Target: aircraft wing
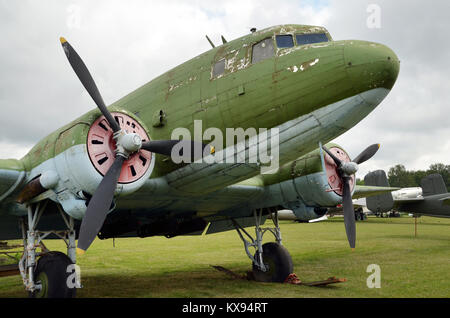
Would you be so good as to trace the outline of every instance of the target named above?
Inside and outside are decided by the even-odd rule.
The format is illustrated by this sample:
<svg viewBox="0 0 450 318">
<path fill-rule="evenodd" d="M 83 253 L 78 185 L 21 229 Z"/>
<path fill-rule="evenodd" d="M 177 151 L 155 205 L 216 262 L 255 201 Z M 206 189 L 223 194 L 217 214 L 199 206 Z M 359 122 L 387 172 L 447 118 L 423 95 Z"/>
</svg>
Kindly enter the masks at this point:
<svg viewBox="0 0 450 318">
<path fill-rule="evenodd" d="M 388 187 L 370 186 L 366 186 L 356 185 L 356 188 L 354 193 L 352 197 L 353 199 L 357 199 L 369 197 L 378 195 L 382 194 L 399 190 L 401 188 Z"/>
<path fill-rule="evenodd" d="M 22 166 L 18 160 L 0 160 L 0 204 L 1 204 L 8 200 L 15 192 L 19 187 L 25 178 L 25 174 L 24 170 Z"/>
<path fill-rule="evenodd" d="M 186 194 L 195 194 L 208 192 L 212 192 L 237 183 L 260 173 L 260 168 L 257 164 L 237 163 L 233 164 L 223 163 L 215 163 L 211 164 L 205 163 L 192 163 L 171 173 L 170 173 L 164 177 L 170 187 Z"/>
<path fill-rule="evenodd" d="M 422 197 L 418 197 L 416 198 L 408 198 L 394 199 L 394 202 L 403 203 L 410 203 L 423 201 L 425 199 Z"/>
<path fill-rule="evenodd" d="M 14 201 L 18 194 L 25 179 L 25 172 L 19 162 L 15 160 L 0 160 L 0 239 L 16 239 L 20 238 L 20 233 L 18 233 L 18 226 L 17 217 L 11 214 L 12 209 L 11 207 L 15 205 Z"/>
</svg>

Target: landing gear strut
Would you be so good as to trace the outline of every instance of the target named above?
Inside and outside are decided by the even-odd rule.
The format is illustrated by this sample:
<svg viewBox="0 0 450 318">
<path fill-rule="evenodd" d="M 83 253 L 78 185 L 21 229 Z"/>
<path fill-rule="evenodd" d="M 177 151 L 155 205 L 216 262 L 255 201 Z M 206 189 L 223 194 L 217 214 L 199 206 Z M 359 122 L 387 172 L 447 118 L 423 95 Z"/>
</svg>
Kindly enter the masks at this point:
<svg viewBox="0 0 450 318">
<path fill-rule="evenodd" d="M 31 297 L 66 298 L 70 298 L 75 297 L 76 289 L 80 287 L 79 275 L 76 272 L 76 251 L 74 221 L 70 216 L 69 220 L 58 205 L 58 209 L 67 227 L 66 231 L 38 231 L 37 226 L 41 217 L 44 212 L 47 205 L 48 201 L 42 201 L 37 203 L 28 205 L 28 217 L 21 220 L 21 226 L 24 245 L 24 252 L 19 264 L 19 268 L 25 288 Z M 67 255 L 60 252 L 52 252 L 47 249 L 43 243 L 43 239 L 52 234 L 64 240 L 67 246 Z"/>
<path fill-rule="evenodd" d="M 248 256 L 252 261 L 253 265 L 252 267 L 255 280 L 263 282 L 276 282 L 283 283 L 286 279 L 293 271 L 293 264 L 292 259 L 286 248 L 282 246 L 282 239 L 278 221 L 278 214 L 276 210 L 272 212 L 272 217 L 275 227 L 273 228 L 261 228 L 263 209 L 255 210 L 254 211 L 256 239 L 255 239 L 233 219 L 233 223 L 240 237 L 244 244 L 245 250 Z M 264 234 L 268 231 L 273 234 L 276 240 L 276 242 L 267 243 L 263 245 L 262 243 Z M 248 248 L 254 248 L 256 253 L 252 254 Z"/>
</svg>

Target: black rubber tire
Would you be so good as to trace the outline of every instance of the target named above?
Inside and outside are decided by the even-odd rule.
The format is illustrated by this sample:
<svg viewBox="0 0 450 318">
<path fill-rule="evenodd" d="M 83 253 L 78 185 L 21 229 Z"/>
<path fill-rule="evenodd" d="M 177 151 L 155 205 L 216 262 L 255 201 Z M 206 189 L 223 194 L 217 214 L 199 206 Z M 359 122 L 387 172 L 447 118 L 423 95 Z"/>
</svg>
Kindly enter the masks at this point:
<svg viewBox="0 0 450 318">
<path fill-rule="evenodd" d="M 76 295 L 76 288 L 69 288 L 67 285 L 67 280 L 72 273 L 67 273 L 68 266 L 73 264 L 69 257 L 63 253 L 59 252 L 49 252 L 39 258 L 34 274 L 35 282 L 40 281 L 43 286 L 42 290 L 37 291 L 28 295 L 32 298 L 74 298 Z"/>
<path fill-rule="evenodd" d="M 293 262 L 291 257 L 289 253 L 286 248 L 279 244 L 274 242 L 263 244 L 263 260 L 264 264 L 269 266 L 269 271 L 265 272 L 261 271 L 254 263 L 253 266 L 253 275 L 255 280 L 261 282 L 271 282 L 284 283 L 286 279 L 289 275 L 293 273 Z M 255 255 L 255 260 L 257 257 L 258 251 Z"/>
</svg>

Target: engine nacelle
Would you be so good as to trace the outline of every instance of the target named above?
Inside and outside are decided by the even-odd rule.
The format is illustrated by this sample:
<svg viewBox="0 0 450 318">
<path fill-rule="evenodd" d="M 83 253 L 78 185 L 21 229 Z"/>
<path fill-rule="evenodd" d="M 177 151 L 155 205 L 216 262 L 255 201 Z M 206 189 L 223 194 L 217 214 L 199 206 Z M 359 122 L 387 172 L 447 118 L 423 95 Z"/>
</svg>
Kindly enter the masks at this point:
<svg viewBox="0 0 450 318">
<path fill-rule="evenodd" d="M 66 213 L 77 219 L 82 219 L 86 210 L 86 199 L 93 194 L 115 160 L 115 143 L 112 130 L 103 116 L 95 120 L 86 122 L 78 122 L 59 133 L 54 142 L 54 150 L 55 156 L 45 161 L 31 171 L 30 180 L 38 176 L 52 176 L 58 181 L 54 184 L 46 181 L 45 189 L 50 187 L 57 194 L 52 199 L 61 204 Z M 140 150 L 132 155 L 124 162 L 115 193 L 115 197 L 132 193 L 139 189 L 151 175 L 155 163 L 154 156 L 151 152 Z M 140 136 L 143 142 L 151 140 L 142 123 L 126 112 L 113 112 L 112 114 L 122 129 L 130 133 L 134 133 Z"/>
<path fill-rule="evenodd" d="M 278 183 L 281 189 L 281 195 L 284 202 L 283 206 L 293 211 L 300 219 L 305 220 L 315 219 L 322 216 L 326 213 L 326 208 L 335 207 L 342 203 L 342 181 L 338 174 L 337 167 L 331 157 L 320 149 L 318 149 L 282 168 L 279 176 L 290 179 Z M 344 162 L 350 162 L 350 158 L 346 152 L 340 147 L 336 145 L 328 145 L 328 148 L 333 154 Z M 355 185 L 355 176 L 353 175 L 350 182 L 352 192 L 354 191 Z"/>
<path fill-rule="evenodd" d="M 290 202 L 285 205 L 288 209 L 293 211 L 297 220 L 306 221 L 317 219 L 323 216 L 328 212 L 328 208 L 318 207 L 309 207 L 298 201 L 294 202 Z"/>
</svg>

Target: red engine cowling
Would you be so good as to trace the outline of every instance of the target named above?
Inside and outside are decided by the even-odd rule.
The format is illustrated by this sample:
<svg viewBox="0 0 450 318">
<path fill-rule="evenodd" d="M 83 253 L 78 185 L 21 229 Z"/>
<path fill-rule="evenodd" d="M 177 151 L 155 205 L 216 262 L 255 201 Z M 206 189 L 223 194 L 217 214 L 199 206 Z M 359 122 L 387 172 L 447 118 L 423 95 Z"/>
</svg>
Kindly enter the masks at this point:
<svg viewBox="0 0 450 318">
<path fill-rule="evenodd" d="M 342 203 L 343 187 L 343 181 L 339 175 L 338 168 L 332 158 L 324 151 L 318 149 L 300 158 L 291 164 L 283 167 L 280 173 L 280 183 L 281 195 L 280 200 L 285 200 L 283 206 L 294 211 L 294 212 L 299 219 L 306 220 L 314 219 L 323 215 L 325 209 L 334 207 Z M 350 157 L 342 148 L 334 144 L 330 144 L 328 147 L 331 153 L 337 157 L 343 162 L 351 162 Z M 355 187 L 355 176 L 351 175 L 350 187 L 352 193 Z"/>
<path fill-rule="evenodd" d="M 114 161 L 116 147 L 113 138 L 113 132 L 102 115 L 101 117 L 93 119 L 90 125 L 85 122 L 80 122 L 74 125 L 59 135 L 55 147 L 58 154 L 53 158 L 35 169 L 34 175 L 43 174 L 47 171 L 55 171 L 59 179 L 53 189 L 57 194 L 58 202 L 62 204 L 65 211 L 75 218 L 80 219 L 84 216 L 86 208 L 84 194 L 93 194 Z M 124 162 L 115 193 L 116 196 L 129 194 L 138 190 L 150 176 L 155 165 L 154 154 L 148 151 L 140 150 L 133 154 Z M 113 112 L 112 114 L 123 130 L 138 134 L 145 141 L 151 140 L 144 125 L 132 115 L 125 112 Z M 85 139 L 85 143 L 79 142 Z"/>
<path fill-rule="evenodd" d="M 113 132 L 105 118 L 102 116 L 93 123 L 88 133 L 87 142 L 88 155 L 93 165 L 101 175 L 105 175 L 114 162 L 116 146 L 113 137 Z M 127 184 L 132 183 L 140 179 L 146 174 L 150 167 L 153 159 L 153 154 L 148 151 L 142 150 L 133 154 L 124 162 L 118 183 L 123 184 Z M 135 133 L 139 135 L 144 143 L 150 139 L 144 128 L 138 122 L 138 121 L 127 115 L 122 113 L 112 113 L 112 115 L 120 125 L 120 128 L 129 133 Z"/>
<path fill-rule="evenodd" d="M 329 185 L 332 191 L 333 191 L 340 196 L 344 195 L 343 194 L 343 183 L 341 178 L 339 177 L 338 168 L 332 158 L 324 151 L 324 157 L 325 167 Z M 346 162 L 351 162 L 351 159 L 347 153 L 338 147 L 333 147 L 328 150 L 341 161 Z M 352 175 L 350 181 L 350 187 L 352 193 L 355 186 L 355 175 Z"/>
</svg>

